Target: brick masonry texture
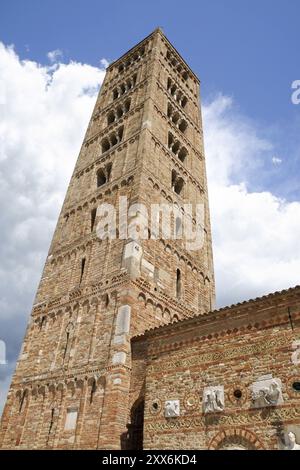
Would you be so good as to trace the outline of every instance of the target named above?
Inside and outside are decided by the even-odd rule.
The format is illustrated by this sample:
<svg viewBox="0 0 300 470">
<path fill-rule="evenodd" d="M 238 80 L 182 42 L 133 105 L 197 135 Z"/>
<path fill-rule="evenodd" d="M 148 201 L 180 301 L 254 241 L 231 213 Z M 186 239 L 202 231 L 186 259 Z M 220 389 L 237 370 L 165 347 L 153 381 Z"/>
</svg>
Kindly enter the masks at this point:
<svg viewBox="0 0 300 470">
<path fill-rule="evenodd" d="M 204 449 L 233 448 L 266 449 L 281 448 L 287 430 L 294 432 L 299 442 L 300 413 L 299 394 L 292 384 L 300 382 L 299 365 L 291 361 L 299 335 L 300 287 L 214 312 L 215 291 L 209 211 L 200 105 L 200 85 L 198 79 L 161 31 L 157 30 L 109 66 L 97 100 L 67 192 L 48 254 L 2 417 L 0 431 L 0 449 L 122 449 L 147 448 L 178 449 L 185 448 Z M 203 234 L 205 243 L 197 250 L 187 250 L 185 240 L 163 239 L 132 240 L 120 238 L 100 240 L 95 231 L 100 218 L 95 209 L 102 203 L 118 205 L 120 197 L 126 197 L 129 205 L 142 202 L 150 214 L 151 204 L 172 204 L 182 212 L 186 203 L 202 204 L 204 208 Z M 261 378 L 269 378 L 281 379 L 282 389 L 279 404 L 255 409 L 251 395 L 251 384 Z M 203 394 L 204 387 L 224 386 L 224 406 L 222 411 L 204 413 Z M 165 418 L 165 402 L 169 400 L 179 400 L 180 416 Z M 172 230 L 176 231 L 177 221 L 172 217 Z M 119 232 L 126 226 L 122 220 Z"/>
<path fill-rule="evenodd" d="M 139 376 L 139 380 L 132 388 L 132 401 L 136 400 L 138 396 L 145 397 L 144 436 L 144 448 L 149 449 L 163 448 L 168 449 L 219 449 L 234 448 L 257 449 L 279 449 L 284 447 L 284 437 L 288 430 L 299 436 L 300 422 L 300 412 L 299 393 L 292 386 L 300 381 L 300 366 L 292 359 L 296 357 L 294 343 L 300 337 L 300 287 L 295 288 L 182 321 L 160 328 L 154 328 L 145 334 L 133 339 L 133 373 Z M 271 374 L 282 381 L 283 402 L 279 405 L 255 408 L 251 399 L 251 385 L 261 377 Z M 223 412 L 203 413 L 203 391 L 205 387 L 224 385 L 225 405 Z M 180 400 L 180 416 L 166 419 L 164 415 L 165 400 Z M 240 392 L 236 397 L 236 391 Z"/>
</svg>

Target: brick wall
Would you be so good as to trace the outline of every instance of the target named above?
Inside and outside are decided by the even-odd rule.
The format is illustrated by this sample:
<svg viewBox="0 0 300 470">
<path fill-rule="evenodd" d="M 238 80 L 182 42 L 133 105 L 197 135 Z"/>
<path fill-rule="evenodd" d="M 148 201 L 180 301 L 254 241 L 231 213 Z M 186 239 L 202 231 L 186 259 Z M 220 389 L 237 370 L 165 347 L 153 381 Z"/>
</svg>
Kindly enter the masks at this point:
<svg viewBox="0 0 300 470">
<path fill-rule="evenodd" d="M 288 431 L 292 430 L 300 443 L 300 392 L 293 389 L 293 383 L 300 382 L 300 367 L 294 341 L 300 340 L 300 287 L 293 289 L 186 320 L 151 331 L 133 340 L 133 374 L 140 374 L 140 365 L 143 360 L 144 375 L 133 381 L 132 396 L 138 396 L 138 390 L 145 390 L 144 449 L 207 449 L 222 448 L 275 449 L 282 448 Z M 261 378 L 271 377 L 282 382 L 282 400 L 278 405 L 254 407 L 250 386 Z M 224 386 L 224 410 L 207 413 L 203 411 L 203 394 L 205 387 Z M 180 400 L 180 416 L 168 418 L 164 416 L 165 402 L 169 400 Z"/>
</svg>

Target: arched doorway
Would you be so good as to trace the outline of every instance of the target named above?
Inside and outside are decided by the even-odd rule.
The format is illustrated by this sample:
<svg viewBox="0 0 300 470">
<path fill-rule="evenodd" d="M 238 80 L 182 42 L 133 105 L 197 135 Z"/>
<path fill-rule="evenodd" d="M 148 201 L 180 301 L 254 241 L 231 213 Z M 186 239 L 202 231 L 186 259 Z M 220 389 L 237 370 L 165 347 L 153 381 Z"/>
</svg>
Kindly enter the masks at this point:
<svg viewBox="0 0 300 470">
<path fill-rule="evenodd" d="M 134 404 L 131 409 L 130 418 L 131 423 L 127 425 L 128 431 L 127 435 L 126 450 L 143 450 L 143 435 L 144 413 L 144 400 L 138 399 Z"/>
<path fill-rule="evenodd" d="M 211 441 L 209 445 L 209 450 L 263 450 L 264 448 L 263 444 L 253 432 L 245 429 L 238 428 L 225 431 L 220 431 Z"/>
</svg>

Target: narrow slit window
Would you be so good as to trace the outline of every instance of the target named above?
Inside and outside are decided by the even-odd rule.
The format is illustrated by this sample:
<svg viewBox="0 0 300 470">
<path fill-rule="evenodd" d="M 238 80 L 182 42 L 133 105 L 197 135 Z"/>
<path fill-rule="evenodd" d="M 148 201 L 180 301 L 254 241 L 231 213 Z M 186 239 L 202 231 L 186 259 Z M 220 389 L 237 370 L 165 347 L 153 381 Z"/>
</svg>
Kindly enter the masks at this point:
<svg viewBox="0 0 300 470">
<path fill-rule="evenodd" d="M 86 261 L 86 258 L 82 258 L 81 263 L 81 268 L 80 283 L 82 282 L 84 274 Z"/>
<path fill-rule="evenodd" d="M 94 379 L 91 387 L 90 400 L 90 404 L 94 403 L 93 402 L 94 395 L 97 389 L 96 383 L 96 379 L 95 381 Z"/>
<path fill-rule="evenodd" d="M 96 218 L 97 208 L 93 208 L 91 212 L 91 232 L 93 232 L 94 227 Z"/>
<path fill-rule="evenodd" d="M 55 408 L 52 408 L 51 411 L 51 416 L 49 428 L 48 433 L 48 437 L 50 436 L 53 426 L 54 422 Z"/>
<path fill-rule="evenodd" d="M 23 407 L 26 396 L 26 389 L 25 392 L 24 390 L 20 399 L 19 412 L 20 414 L 22 411 Z"/>
<path fill-rule="evenodd" d="M 176 275 L 176 296 L 179 300 L 181 297 L 181 271 L 178 269 L 177 268 Z"/>
</svg>

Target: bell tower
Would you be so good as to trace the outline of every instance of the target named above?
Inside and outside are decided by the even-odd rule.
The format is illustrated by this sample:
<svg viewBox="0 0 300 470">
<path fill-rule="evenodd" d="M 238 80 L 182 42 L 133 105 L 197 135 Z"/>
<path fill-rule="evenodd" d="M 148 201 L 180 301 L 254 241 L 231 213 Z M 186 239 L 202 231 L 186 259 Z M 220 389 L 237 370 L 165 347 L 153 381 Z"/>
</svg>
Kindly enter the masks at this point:
<svg viewBox="0 0 300 470">
<path fill-rule="evenodd" d="M 160 30 L 154 32 L 109 66 L 96 103 L 67 192 L 45 264 L 2 418 L 0 432 L 0 448 L 119 449 L 128 421 L 131 372 L 131 337 L 142 333 L 147 329 L 203 313 L 212 309 L 214 302 L 214 281 L 210 223 L 200 107 L 199 80 Z"/>
</svg>

